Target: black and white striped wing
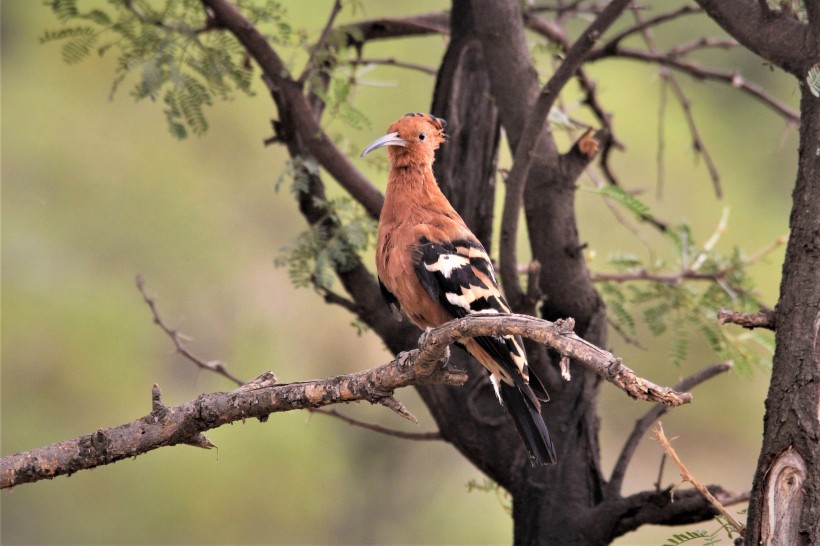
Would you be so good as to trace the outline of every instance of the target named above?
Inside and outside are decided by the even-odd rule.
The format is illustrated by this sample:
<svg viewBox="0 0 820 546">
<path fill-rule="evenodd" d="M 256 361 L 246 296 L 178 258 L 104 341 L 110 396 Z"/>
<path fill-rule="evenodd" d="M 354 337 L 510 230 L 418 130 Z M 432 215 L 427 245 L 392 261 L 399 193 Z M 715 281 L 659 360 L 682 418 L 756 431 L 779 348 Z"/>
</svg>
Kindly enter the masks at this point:
<svg viewBox="0 0 820 546">
<path fill-rule="evenodd" d="M 484 248 L 478 241 L 460 240 L 447 243 L 434 243 L 422 238 L 418 251 L 415 267 L 418 278 L 428 294 L 456 318 L 475 313 L 510 313 L 510 308 L 499 289 L 492 264 Z M 474 339 L 502 368 L 514 383 L 529 381 L 529 373 L 522 340 L 519 336 L 481 336 Z"/>
</svg>

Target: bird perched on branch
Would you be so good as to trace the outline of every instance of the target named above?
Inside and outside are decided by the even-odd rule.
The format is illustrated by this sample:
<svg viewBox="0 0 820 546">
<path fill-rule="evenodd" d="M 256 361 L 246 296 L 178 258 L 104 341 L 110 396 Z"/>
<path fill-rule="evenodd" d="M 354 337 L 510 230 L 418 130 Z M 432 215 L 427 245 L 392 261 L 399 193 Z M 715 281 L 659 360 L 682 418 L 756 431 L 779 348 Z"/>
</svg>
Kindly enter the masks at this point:
<svg viewBox="0 0 820 546">
<path fill-rule="evenodd" d="M 489 314 L 510 313 L 510 308 L 499 289 L 492 264 L 484 248 L 450 204 L 439 188 L 432 170 L 435 150 L 447 140 L 445 120 L 428 114 L 409 113 L 390 126 L 387 134 L 368 145 L 362 153 L 361 158 L 376 149 L 387 146 L 391 167 L 378 229 L 376 263 L 382 295 L 396 312 L 400 306 L 414 324 L 423 329 L 438 326 L 456 318 L 475 313 Z M 509 412 L 530 454 L 533 464 L 551 464 L 556 460 L 554 447 L 541 414 L 541 402 L 549 399 L 543 385 L 529 370 L 522 340 L 519 336 L 482 336 L 466 340 L 462 346 L 488 370 L 497 396 Z"/>
</svg>

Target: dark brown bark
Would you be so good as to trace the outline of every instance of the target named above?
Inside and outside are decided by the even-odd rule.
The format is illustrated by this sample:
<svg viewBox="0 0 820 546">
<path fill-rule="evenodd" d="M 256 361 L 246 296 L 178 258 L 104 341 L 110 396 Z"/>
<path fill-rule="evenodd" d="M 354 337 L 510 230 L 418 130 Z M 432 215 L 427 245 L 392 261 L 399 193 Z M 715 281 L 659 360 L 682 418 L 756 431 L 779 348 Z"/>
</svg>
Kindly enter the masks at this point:
<svg viewBox="0 0 820 546">
<path fill-rule="evenodd" d="M 431 113 L 447 120 L 449 140 L 445 147 L 440 149 L 433 167 L 436 179 L 448 199 L 461 214 L 468 226 L 484 245 L 487 251 L 491 253 L 495 197 L 496 165 L 500 133 L 498 114 L 491 92 L 482 45 L 473 32 L 472 12 L 468 2 L 456 0 L 453 4 L 451 39 L 439 70 L 431 109 Z M 473 133 L 478 131 L 485 133 L 478 139 Z"/>
<path fill-rule="evenodd" d="M 573 365 L 573 382 L 563 383 L 547 370 L 549 363 L 539 362 L 534 365 L 535 372 L 547 379 L 552 399 L 545 409 L 545 421 L 555 434 L 559 463 L 547 472 L 532 472 L 512 490 L 515 542 L 523 544 L 603 544 L 614 539 L 613 529 L 605 525 L 588 525 L 584 521 L 590 514 L 590 508 L 602 503 L 604 482 L 600 469 L 596 405 L 600 380 Z M 574 210 L 574 182 L 581 170 L 564 169 L 551 135 L 541 134 L 524 191 L 524 207 L 533 256 L 541 265 L 539 288 L 546 298 L 541 311 L 545 318 L 557 319 L 572 316 L 576 321 L 578 334 L 598 346 L 605 344 L 605 308 L 591 282 L 582 257 Z M 534 105 L 538 92 L 537 77 L 527 52 L 523 34 L 523 21 L 517 2 L 474 2 L 477 24 L 489 61 L 494 94 L 512 149 L 516 148 L 526 125 L 529 105 Z"/>
<path fill-rule="evenodd" d="M 754 482 L 747 524 L 746 543 L 815 544 L 820 541 L 820 388 L 820 216 L 820 100 L 811 94 L 804 81 L 809 68 L 820 59 L 820 4 L 815 0 L 805 2 L 810 24 L 801 23 L 788 13 L 771 11 L 765 2 L 746 0 L 697 0 L 706 12 L 729 33 L 746 47 L 796 77 L 801 88 L 800 114 L 801 118 L 797 179 L 794 187 L 789 239 L 783 269 L 779 300 L 775 310 L 776 345 L 764 423 L 764 438 Z"/>
<path fill-rule="evenodd" d="M 804 85 L 802 90 L 799 165 L 793 196 L 789 241 L 784 262 L 779 301 L 776 308 L 776 347 L 766 409 L 763 444 L 754 483 L 747 527 L 747 544 L 754 545 L 778 535 L 783 544 L 817 544 L 820 538 L 820 410 L 820 102 Z M 778 459 L 791 451 L 796 455 L 787 476 L 771 470 Z M 785 497 L 791 497 L 791 502 L 779 503 Z"/>
</svg>

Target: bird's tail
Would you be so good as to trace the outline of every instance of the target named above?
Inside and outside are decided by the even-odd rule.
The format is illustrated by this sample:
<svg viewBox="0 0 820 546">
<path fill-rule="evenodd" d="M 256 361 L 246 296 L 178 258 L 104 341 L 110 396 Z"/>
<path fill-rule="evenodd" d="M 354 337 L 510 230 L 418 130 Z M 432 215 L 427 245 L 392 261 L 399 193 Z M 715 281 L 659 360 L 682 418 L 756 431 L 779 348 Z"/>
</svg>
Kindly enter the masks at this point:
<svg viewBox="0 0 820 546">
<path fill-rule="evenodd" d="M 521 392 L 517 386 L 510 385 L 503 381 L 499 381 L 500 393 L 502 401 L 512 417 L 516 427 L 529 452 L 534 466 L 539 465 L 554 464 L 557 460 L 554 447 L 545 423 L 539 410 L 525 394 Z"/>
</svg>

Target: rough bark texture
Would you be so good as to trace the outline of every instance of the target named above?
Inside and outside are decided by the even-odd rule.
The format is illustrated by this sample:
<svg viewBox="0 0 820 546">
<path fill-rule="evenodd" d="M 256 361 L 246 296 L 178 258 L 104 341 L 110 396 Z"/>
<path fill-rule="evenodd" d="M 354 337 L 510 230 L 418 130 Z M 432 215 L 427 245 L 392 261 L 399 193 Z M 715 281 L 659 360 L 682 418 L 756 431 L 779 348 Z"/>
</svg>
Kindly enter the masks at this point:
<svg viewBox="0 0 820 546">
<path fill-rule="evenodd" d="M 749 49 L 796 77 L 801 88 L 801 121 L 797 179 L 794 186 L 789 238 L 781 283 L 779 300 L 775 310 L 776 346 L 764 424 L 764 437 L 750 503 L 746 539 L 746 544 L 817 544 L 820 540 L 820 99 L 812 95 L 804 81 L 810 68 L 820 61 L 820 2 L 813 0 L 804 1 L 808 23 L 801 23 L 783 7 L 783 11 L 771 11 L 765 2 L 746 0 L 697 0 L 706 12 L 731 35 Z"/>
<path fill-rule="evenodd" d="M 776 349 L 773 362 L 772 377 L 766 404 L 763 446 L 755 479 L 749 513 L 747 544 L 817 544 L 820 539 L 820 100 L 802 87 L 799 163 L 797 179 L 793 193 L 793 206 L 790 221 L 790 233 L 776 314 Z M 789 478 L 783 481 L 783 473 L 770 471 L 778 459 L 792 450 L 805 464 L 794 465 Z M 775 503 L 775 496 L 783 499 L 784 487 L 802 489 L 802 502 Z M 789 528 L 785 523 L 797 517 L 798 524 Z M 773 539 L 778 535 L 785 539 L 778 542 Z M 791 513 L 795 509 L 800 510 L 799 515 Z"/>
<path fill-rule="evenodd" d="M 564 384 L 547 368 L 552 363 L 542 360 L 533 364 L 535 371 L 547 380 L 552 398 L 545 410 L 545 421 L 555 434 L 559 463 L 546 471 L 538 472 L 525 471 L 512 487 L 515 542 L 523 544 L 604 544 L 614 537 L 612 529 L 604 525 L 587 525 L 582 520 L 590 514 L 589 509 L 602 501 L 603 478 L 601 474 L 598 441 L 598 420 L 595 409 L 599 388 L 599 378 L 573 366 L 573 382 Z M 541 315 L 552 320 L 572 316 L 576 321 L 576 331 L 582 337 L 600 346 L 606 342 L 604 305 L 592 285 L 581 255 L 574 210 L 574 184 L 577 173 L 564 173 L 553 139 L 541 137 L 524 191 L 524 207 L 533 256 L 542 265 L 538 288 L 546 296 Z M 523 32 L 523 20 L 517 2 L 474 2 L 478 31 L 485 46 L 494 94 L 512 149 L 516 148 L 527 120 L 528 106 L 533 104 L 538 94 L 537 74 L 531 64 Z"/>
</svg>

